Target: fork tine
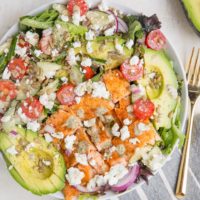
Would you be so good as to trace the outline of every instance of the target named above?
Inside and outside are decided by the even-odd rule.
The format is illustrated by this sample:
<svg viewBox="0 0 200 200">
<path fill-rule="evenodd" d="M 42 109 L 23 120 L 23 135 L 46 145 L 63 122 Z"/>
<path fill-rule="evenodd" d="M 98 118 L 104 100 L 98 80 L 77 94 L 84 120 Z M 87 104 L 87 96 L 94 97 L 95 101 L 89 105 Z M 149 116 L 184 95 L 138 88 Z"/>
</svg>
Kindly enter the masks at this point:
<svg viewBox="0 0 200 200">
<path fill-rule="evenodd" d="M 185 67 L 186 73 L 187 75 L 188 73 L 192 62 L 193 54 L 194 56 L 195 47 L 193 47 L 191 54 L 187 62 Z"/>
<path fill-rule="evenodd" d="M 195 69 L 195 67 L 193 63 L 194 58 L 195 48 L 193 47 L 191 55 L 189 60 L 186 66 L 186 70 L 187 78 L 188 83 L 191 83 Z"/>
<path fill-rule="evenodd" d="M 192 86 L 197 86 L 197 85 L 199 81 L 198 82 L 199 76 L 199 72 L 200 68 L 199 70 L 200 66 L 197 64 L 199 64 L 198 60 L 199 62 L 200 53 L 200 49 L 199 47 L 197 54 L 196 59 L 194 64 L 195 70 L 193 75 Z"/>
</svg>

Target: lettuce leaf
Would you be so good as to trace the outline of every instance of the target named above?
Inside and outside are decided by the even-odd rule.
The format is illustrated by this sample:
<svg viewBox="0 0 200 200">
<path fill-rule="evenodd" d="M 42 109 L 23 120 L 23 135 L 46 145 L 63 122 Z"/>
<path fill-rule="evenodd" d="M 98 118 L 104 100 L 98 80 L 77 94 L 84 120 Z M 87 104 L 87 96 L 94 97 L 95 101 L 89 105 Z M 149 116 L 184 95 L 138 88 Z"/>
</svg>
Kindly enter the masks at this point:
<svg viewBox="0 0 200 200">
<path fill-rule="evenodd" d="M 163 141 L 161 148 L 162 149 L 164 154 L 170 154 L 173 149 L 175 144 L 176 144 L 177 140 L 179 140 L 179 148 L 181 148 L 183 146 L 185 137 L 182 133 L 181 130 L 181 123 L 180 118 L 181 106 L 180 97 L 177 102 L 176 109 L 175 107 L 174 115 L 171 122 L 171 127 L 172 128 L 168 129 L 163 128 L 159 130 L 160 135 Z"/>
</svg>

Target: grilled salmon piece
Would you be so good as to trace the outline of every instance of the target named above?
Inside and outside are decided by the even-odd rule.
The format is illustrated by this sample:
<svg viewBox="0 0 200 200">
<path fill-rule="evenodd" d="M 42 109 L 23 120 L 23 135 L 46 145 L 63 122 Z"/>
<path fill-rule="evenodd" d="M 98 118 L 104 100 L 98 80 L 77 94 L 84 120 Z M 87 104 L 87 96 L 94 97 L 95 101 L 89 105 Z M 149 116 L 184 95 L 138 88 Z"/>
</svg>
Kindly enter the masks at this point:
<svg viewBox="0 0 200 200">
<path fill-rule="evenodd" d="M 104 114 L 114 109 L 114 105 L 112 101 L 101 98 L 92 97 L 92 96 L 87 94 L 81 98 L 81 102 L 70 107 L 75 114 L 82 120 L 88 120 L 92 118 L 95 118 L 102 113 L 104 113 Z"/>
<path fill-rule="evenodd" d="M 46 122 L 46 125 L 50 125 L 50 126 L 54 127 L 55 131 L 55 133 L 62 132 L 64 135 L 65 136 L 73 134 L 77 129 L 81 127 L 81 122 L 79 118 L 75 115 L 71 109 L 67 109 L 65 110 L 59 109 L 59 110 L 48 118 Z"/>
<path fill-rule="evenodd" d="M 91 142 L 89 137 L 86 133 L 84 128 L 81 128 L 77 130 L 76 133 L 76 144 L 75 148 L 77 153 L 84 154 L 88 154 L 88 152 L 92 151 L 96 151 L 96 149 L 92 142 Z"/>
<path fill-rule="evenodd" d="M 78 198 L 76 197 L 78 197 L 80 193 L 75 187 L 71 186 L 67 183 L 65 186 L 65 188 L 63 190 L 64 195 L 65 199 L 66 200 L 73 200 Z"/>
<path fill-rule="evenodd" d="M 111 154 L 110 159 L 109 157 L 106 161 L 109 165 L 111 167 L 117 164 L 124 164 L 122 165 L 127 166 L 128 162 L 127 160 L 127 156 L 126 155 L 120 156 L 118 152 L 115 151 Z"/>
<path fill-rule="evenodd" d="M 103 150 L 111 146 L 112 142 L 111 144 L 112 137 L 108 130 L 107 130 L 99 118 L 98 120 L 97 118 L 96 123 L 93 127 L 92 127 L 87 130 L 87 132 L 90 136 L 91 137 L 91 141 L 93 142 L 97 149 L 97 150 L 101 152 Z"/>
<path fill-rule="evenodd" d="M 105 174 L 105 171 L 106 173 L 109 169 L 109 167 L 104 160 L 103 156 L 96 150 L 91 150 L 88 154 L 88 160 L 91 166 L 96 170 L 97 174 Z"/>
<path fill-rule="evenodd" d="M 145 146 L 150 144 L 151 145 L 155 144 L 156 141 L 160 140 L 160 136 L 159 136 L 151 123 L 147 120 L 145 121 L 136 121 L 132 123 L 132 124 L 128 126 L 130 134 L 130 138 L 129 138 L 124 141 L 123 142 L 120 138 L 116 137 L 113 138 L 112 143 L 114 146 L 123 145 L 124 145 L 126 153 L 125 153 L 130 159 L 134 153 L 136 148 L 142 148 Z M 140 126 L 141 124 L 142 122 L 142 126 L 146 126 L 146 130 L 140 131 L 142 130 L 138 130 L 138 125 Z"/>
<path fill-rule="evenodd" d="M 95 174 L 95 170 L 89 165 L 86 165 L 78 164 L 77 168 L 84 173 L 85 176 L 84 177 L 82 180 L 82 184 L 86 184 L 93 178 Z"/>
<path fill-rule="evenodd" d="M 129 95 L 130 93 L 130 83 L 126 80 L 123 77 L 120 71 L 118 70 L 111 70 L 113 71 L 109 71 L 103 75 L 103 80 L 105 84 L 108 91 L 110 92 L 112 100 L 115 103 L 119 101 L 123 98 Z"/>
<path fill-rule="evenodd" d="M 135 121 L 133 114 L 132 113 L 134 112 L 128 112 L 130 111 L 126 108 L 130 107 L 131 109 L 131 104 L 130 97 L 128 96 L 124 98 L 122 98 L 119 102 L 119 103 L 118 107 L 115 108 L 115 112 L 117 117 L 120 121 L 122 124 L 124 119 L 128 119 L 132 121 Z"/>
</svg>

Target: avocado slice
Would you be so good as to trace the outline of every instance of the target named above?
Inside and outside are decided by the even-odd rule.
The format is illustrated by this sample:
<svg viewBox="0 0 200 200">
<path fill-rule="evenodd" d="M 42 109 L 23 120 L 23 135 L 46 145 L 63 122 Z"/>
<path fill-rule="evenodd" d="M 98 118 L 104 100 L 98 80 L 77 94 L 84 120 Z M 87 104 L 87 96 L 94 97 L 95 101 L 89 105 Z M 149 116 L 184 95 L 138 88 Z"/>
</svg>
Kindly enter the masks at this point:
<svg viewBox="0 0 200 200">
<path fill-rule="evenodd" d="M 133 53 L 133 49 L 128 49 L 125 45 L 126 40 L 125 40 L 119 36 L 99 36 L 101 37 L 97 37 L 95 40 L 91 41 L 91 46 L 93 50 L 92 53 L 88 53 L 86 47 L 87 43 L 85 42 L 81 47 L 75 48 L 75 52 L 76 54 L 81 53 L 87 55 L 92 58 L 96 60 L 101 60 L 106 62 L 102 65 L 104 65 L 106 71 L 107 70 L 112 69 L 117 67 L 121 65 L 125 60 L 130 58 Z M 120 54 L 115 47 L 115 44 L 116 40 L 118 44 L 123 46 L 123 54 Z"/>
<path fill-rule="evenodd" d="M 21 186 L 35 194 L 40 195 L 54 193 L 58 191 L 62 190 L 65 184 L 65 176 L 66 170 L 64 160 L 61 154 L 57 151 L 53 145 L 46 142 L 43 137 L 40 136 L 36 133 L 28 130 L 26 131 L 22 128 L 16 128 L 17 136 L 10 133 L 0 133 L 0 148 L 8 165 L 13 167 L 9 171 L 14 178 Z M 14 147 L 18 154 L 8 152 L 11 147 Z"/>
<path fill-rule="evenodd" d="M 186 14 L 188 20 L 192 26 L 195 30 L 198 35 L 200 36 L 200 0 L 180 0 L 181 3 L 183 7 Z"/>
<path fill-rule="evenodd" d="M 163 127 L 168 129 L 171 128 L 171 120 L 170 113 L 174 111 L 177 102 L 177 98 L 172 96 L 170 92 L 169 91 L 169 87 L 176 91 L 178 90 L 178 83 L 176 75 L 173 69 L 173 67 L 170 61 L 166 55 L 163 51 L 156 51 L 149 49 L 145 49 L 144 59 L 145 63 L 145 73 L 144 77 L 138 82 L 141 84 L 145 87 L 147 95 L 155 105 L 157 116 L 153 119 L 155 127 L 158 131 L 159 128 Z"/>
</svg>

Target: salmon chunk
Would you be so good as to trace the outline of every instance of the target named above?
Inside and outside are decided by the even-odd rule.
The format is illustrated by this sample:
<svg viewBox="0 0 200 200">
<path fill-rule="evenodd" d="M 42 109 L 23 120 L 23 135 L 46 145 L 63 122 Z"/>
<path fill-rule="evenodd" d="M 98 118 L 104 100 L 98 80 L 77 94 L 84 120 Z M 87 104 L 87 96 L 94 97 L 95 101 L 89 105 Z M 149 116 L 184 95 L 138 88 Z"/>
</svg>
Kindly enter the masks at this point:
<svg viewBox="0 0 200 200">
<path fill-rule="evenodd" d="M 57 133 L 62 132 L 64 135 L 65 136 L 73 134 L 77 129 L 81 127 L 81 122 L 79 118 L 74 114 L 72 110 L 69 109 L 65 110 L 59 109 L 61 110 L 59 110 L 51 116 L 50 116 L 46 122 L 46 125 L 50 125 L 51 126 L 55 129 L 55 133 Z"/>
<path fill-rule="evenodd" d="M 87 130 L 87 132 L 90 136 L 92 141 L 95 145 L 98 151 L 101 151 L 111 146 L 111 143 L 112 137 L 108 130 L 105 127 L 102 122 L 98 119 L 97 118 L 96 124 L 94 126 Z"/>
<path fill-rule="evenodd" d="M 81 98 L 81 102 L 78 104 L 74 105 L 70 107 L 75 114 L 82 120 L 88 120 L 92 118 L 96 118 L 99 115 L 103 113 L 104 114 L 114 109 L 114 105 L 112 102 L 112 101 L 101 98 L 92 97 L 91 95 L 86 95 Z"/>
<path fill-rule="evenodd" d="M 104 82 L 108 91 L 110 92 L 112 100 L 115 103 L 119 101 L 123 98 L 129 95 L 130 93 L 130 85 L 128 81 L 124 79 L 120 71 L 118 70 L 111 70 L 113 71 L 108 71 L 108 72 L 104 74 L 103 79 Z"/>
</svg>

